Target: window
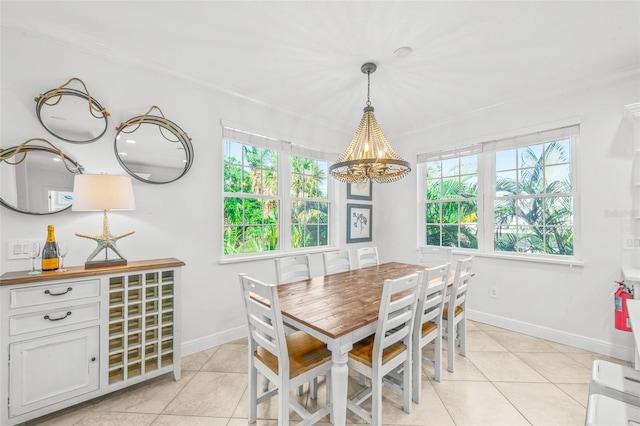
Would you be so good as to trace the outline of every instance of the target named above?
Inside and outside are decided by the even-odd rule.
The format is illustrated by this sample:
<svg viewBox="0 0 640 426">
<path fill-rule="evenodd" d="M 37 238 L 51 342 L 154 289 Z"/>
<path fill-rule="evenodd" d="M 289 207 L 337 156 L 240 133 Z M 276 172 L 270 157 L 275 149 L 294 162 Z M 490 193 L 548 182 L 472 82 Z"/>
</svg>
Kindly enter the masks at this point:
<svg viewBox="0 0 640 426">
<path fill-rule="evenodd" d="M 223 207 L 224 211 L 223 254 L 227 256 L 282 251 L 331 245 L 331 225 L 332 210 L 331 187 L 328 177 L 329 158 L 333 158 L 333 154 L 325 154 L 285 142 L 224 127 L 224 170 Z"/>
<path fill-rule="evenodd" d="M 478 170 L 477 155 L 457 157 L 427 162 L 426 238 L 426 244 L 430 245 L 473 248 L 478 248 Z"/>
<path fill-rule="evenodd" d="M 325 246 L 329 244 L 329 207 L 327 186 L 328 162 L 297 156 L 292 156 L 291 164 L 291 247 L 295 248 L 319 246 Z"/>
<path fill-rule="evenodd" d="M 577 125 L 514 138 L 490 142 L 455 151 L 420 155 L 417 160 L 422 164 L 424 185 L 422 209 L 424 219 L 421 244 L 474 249 L 480 252 L 504 252 L 539 255 L 575 256 L 575 240 L 576 218 L 574 209 L 576 194 L 574 179 L 575 158 L 572 154 L 579 129 Z"/>
<path fill-rule="evenodd" d="M 278 193 L 277 177 L 278 153 L 274 150 L 258 148 L 254 146 L 239 143 L 225 139 L 224 172 L 224 255 L 276 250 L 279 248 L 278 227 L 280 204 Z"/>
<path fill-rule="evenodd" d="M 571 176 L 571 148 L 570 139 L 563 139 L 546 143 L 499 151 L 495 152 L 495 191 L 493 211 L 494 221 L 494 251 L 503 251 L 542 254 L 573 255 L 573 198 Z"/>
</svg>

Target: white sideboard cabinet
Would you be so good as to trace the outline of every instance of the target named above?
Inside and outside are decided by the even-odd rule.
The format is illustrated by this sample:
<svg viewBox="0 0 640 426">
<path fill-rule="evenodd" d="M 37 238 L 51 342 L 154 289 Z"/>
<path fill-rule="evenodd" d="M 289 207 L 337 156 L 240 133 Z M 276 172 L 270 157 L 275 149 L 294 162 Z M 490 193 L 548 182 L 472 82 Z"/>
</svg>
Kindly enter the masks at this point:
<svg viewBox="0 0 640 426">
<path fill-rule="evenodd" d="M 0 276 L 0 385 L 0 425 L 15 425 L 172 371 L 176 380 L 180 380 L 180 279 L 183 262 L 173 258 L 142 261 L 133 261 L 124 266 L 89 269 L 82 267 L 69 267 L 67 272 L 44 272 L 38 275 L 29 275 L 25 272 L 10 272 Z"/>
</svg>

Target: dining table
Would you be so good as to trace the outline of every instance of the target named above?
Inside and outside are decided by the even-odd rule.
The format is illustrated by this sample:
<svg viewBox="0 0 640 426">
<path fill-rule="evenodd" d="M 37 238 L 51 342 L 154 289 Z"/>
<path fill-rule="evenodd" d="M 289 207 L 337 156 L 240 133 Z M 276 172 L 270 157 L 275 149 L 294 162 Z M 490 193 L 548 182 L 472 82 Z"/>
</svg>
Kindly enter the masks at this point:
<svg viewBox="0 0 640 426">
<path fill-rule="evenodd" d="M 374 266 L 327 275 L 315 277 L 278 286 L 279 303 L 284 322 L 325 342 L 332 355 L 331 384 L 332 421 L 334 425 L 345 425 L 347 410 L 348 372 L 348 355 L 354 343 L 375 333 L 376 329 L 383 287 L 385 280 L 398 278 L 425 270 L 427 266 L 395 262 L 390 262 Z M 453 280 L 453 272 L 450 272 L 450 284 Z"/>
</svg>

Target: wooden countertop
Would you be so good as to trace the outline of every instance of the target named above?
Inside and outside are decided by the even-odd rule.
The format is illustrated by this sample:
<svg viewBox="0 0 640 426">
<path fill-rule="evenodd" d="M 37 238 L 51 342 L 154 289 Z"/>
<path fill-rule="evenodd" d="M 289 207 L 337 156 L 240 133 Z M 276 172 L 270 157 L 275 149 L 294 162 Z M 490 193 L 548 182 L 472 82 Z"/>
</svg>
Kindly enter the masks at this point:
<svg viewBox="0 0 640 426">
<path fill-rule="evenodd" d="M 186 264 L 182 261 L 175 258 L 158 259 L 137 261 L 129 261 L 126 265 L 87 269 L 83 266 L 75 266 L 67 267 L 68 271 L 62 272 L 48 271 L 35 275 L 27 275 L 28 270 L 24 271 L 7 272 L 0 277 L 0 285 L 23 284 L 46 281 L 86 277 L 108 274 L 127 273 L 140 270 L 169 268 L 183 266 Z"/>
</svg>

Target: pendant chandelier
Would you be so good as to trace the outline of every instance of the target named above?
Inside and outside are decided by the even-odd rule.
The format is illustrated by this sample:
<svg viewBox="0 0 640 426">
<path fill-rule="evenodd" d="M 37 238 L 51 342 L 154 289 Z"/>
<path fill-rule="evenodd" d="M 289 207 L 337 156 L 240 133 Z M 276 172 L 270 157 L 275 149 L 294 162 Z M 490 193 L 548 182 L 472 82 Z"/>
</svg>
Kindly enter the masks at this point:
<svg viewBox="0 0 640 426">
<path fill-rule="evenodd" d="M 410 164 L 394 151 L 386 139 L 375 118 L 374 111 L 370 101 L 370 76 L 378 67 L 373 63 L 365 63 L 361 68 L 362 72 L 366 74 L 368 83 L 367 92 L 367 100 L 363 116 L 356 132 L 346 150 L 329 169 L 330 173 L 335 179 L 349 183 L 363 183 L 370 180 L 380 183 L 392 182 L 401 179 L 411 171 Z"/>
</svg>

